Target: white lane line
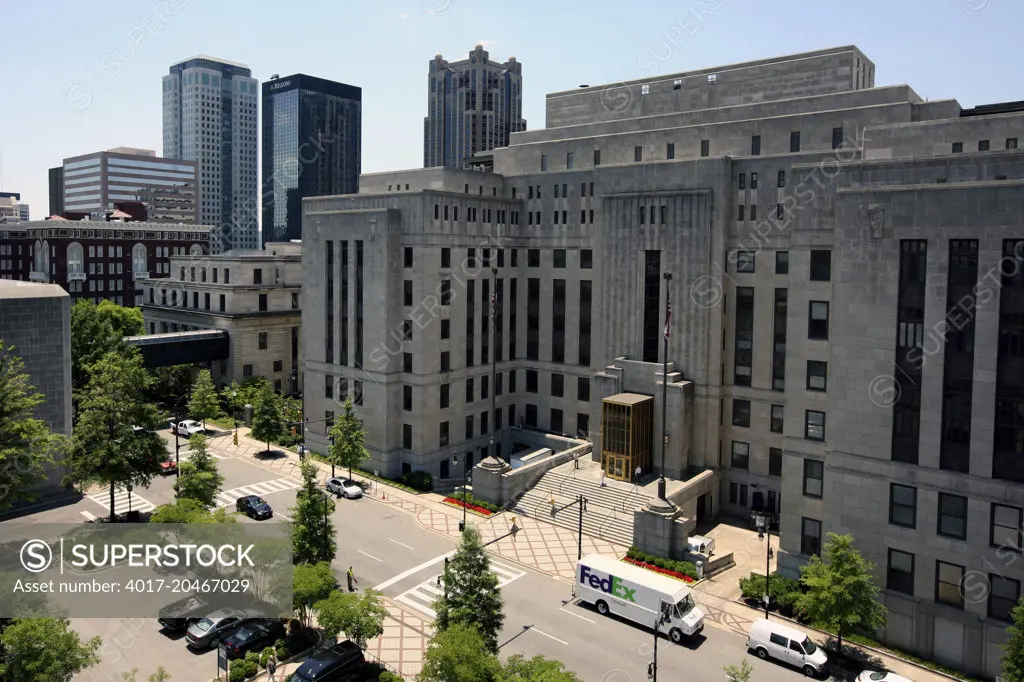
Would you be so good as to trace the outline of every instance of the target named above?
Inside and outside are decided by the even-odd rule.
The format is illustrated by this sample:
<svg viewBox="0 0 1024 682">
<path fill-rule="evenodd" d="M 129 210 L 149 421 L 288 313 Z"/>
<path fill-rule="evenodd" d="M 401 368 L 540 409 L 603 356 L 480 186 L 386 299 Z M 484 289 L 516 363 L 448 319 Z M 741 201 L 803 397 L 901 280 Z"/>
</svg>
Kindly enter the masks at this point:
<svg viewBox="0 0 1024 682">
<path fill-rule="evenodd" d="M 358 550 L 356 551 L 361 554 L 379 562 L 382 562 L 382 560 L 361 550 L 356 549 Z"/>
<path fill-rule="evenodd" d="M 87 520 L 92 521 L 94 521 L 98 519 L 98 517 L 87 511 L 82 511 L 80 512 Z"/>
<path fill-rule="evenodd" d="M 452 551 L 441 556 L 424 562 L 419 565 L 409 569 L 378 585 L 373 588 L 376 591 L 380 591 L 436 563 L 444 560 L 444 558 L 454 556 L 455 550 Z"/>
<path fill-rule="evenodd" d="M 531 626 L 529 629 L 532 631 L 542 635 L 560 643 L 566 646 L 570 645 L 566 642 L 540 630 L 535 627 Z"/>
<path fill-rule="evenodd" d="M 411 550 L 415 549 L 410 546 L 403 543 L 397 541 L 391 538 L 388 538 L 388 540 L 394 543 L 407 549 Z"/>
<path fill-rule="evenodd" d="M 282 514 L 276 513 L 275 514 L 276 516 L 286 521 L 287 522 L 293 522 L 293 519 L 289 517 Z"/>
<path fill-rule="evenodd" d="M 586 621 L 591 623 L 596 624 L 596 622 L 590 619 L 578 614 L 563 608 L 558 609 L 568 614 Z"/>
</svg>

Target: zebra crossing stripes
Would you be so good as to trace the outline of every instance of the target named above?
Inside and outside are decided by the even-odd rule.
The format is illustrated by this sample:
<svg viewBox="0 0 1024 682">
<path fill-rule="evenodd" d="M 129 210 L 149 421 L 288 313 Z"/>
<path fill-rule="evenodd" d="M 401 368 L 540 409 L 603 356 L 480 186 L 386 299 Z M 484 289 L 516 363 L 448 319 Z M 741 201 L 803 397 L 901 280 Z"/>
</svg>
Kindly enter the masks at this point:
<svg viewBox="0 0 1024 682">
<path fill-rule="evenodd" d="M 421 612 L 432 618 L 437 617 L 432 605 L 443 594 L 444 590 L 443 578 L 439 585 L 437 576 L 407 591 L 396 597 L 396 600 Z M 491 572 L 497 576 L 499 589 L 523 576 L 526 572 L 492 561 L 490 565 Z"/>
<path fill-rule="evenodd" d="M 154 509 L 155 505 L 134 493 L 129 493 L 123 488 L 119 487 L 115 489 L 114 500 L 114 505 L 116 513 L 122 513 L 130 510 L 144 512 L 150 511 Z M 102 491 L 89 496 L 89 499 L 97 503 L 109 512 L 110 508 L 110 488 L 107 488 Z"/>
<path fill-rule="evenodd" d="M 216 499 L 218 507 L 227 507 L 235 503 L 239 498 L 251 495 L 261 496 L 283 491 L 300 488 L 302 483 L 286 478 L 280 478 L 220 492 Z"/>
</svg>

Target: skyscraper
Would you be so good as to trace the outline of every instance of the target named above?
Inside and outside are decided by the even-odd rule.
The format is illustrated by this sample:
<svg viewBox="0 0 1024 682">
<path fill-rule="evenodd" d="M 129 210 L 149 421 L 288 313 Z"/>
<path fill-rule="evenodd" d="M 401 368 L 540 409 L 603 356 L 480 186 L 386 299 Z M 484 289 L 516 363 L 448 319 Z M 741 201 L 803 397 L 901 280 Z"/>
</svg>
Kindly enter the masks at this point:
<svg viewBox="0 0 1024 682">
<path fill-rule="evenodd" d="M 438 53 L 430 63 L 428 79 L 428 113 L 424 121 L 424 167 L 469 168 L 475 153 L 508 146 L 510 133 L 526 131 L 526 122 L 522 117 L 522 68 L 514 56 L 504 63 L 492 62 L 482 45 L 476 45 L 465 60 L 449 63 Z"/>
<path fill-rule="evenodd" d="M 262 159 L 263 169 L 262 199 L 263 221 L 262 244 L 301 238 L 301 200 L 306 197 L 357 193 L 361 164 L 361 88 L 302 74 L 296 74 L 285 78 L 274 77 L 263 85 Z"/>
<path fill-rule="evenodd" d="M 218 252 L 234 248 L 258 249 L 257 138 L 258 81 L 251 77 L 251 71 L 246 65 L 203 55 L 199 55 L 171 66 L 169 75 L 163 77 L 163 157 L 198 162 L 200 197 L 199 216 L 201 224 L 217 226 L 211 236 L 211 249 Z"/>
<path fill-rule="evenodd" d="M 64 169 L 62 164 L 61 166 L 50 168 L 48 172 L 49 180 L 49 216 L 59 216 L 63 214 L 64 210 Z"/>
</svg>

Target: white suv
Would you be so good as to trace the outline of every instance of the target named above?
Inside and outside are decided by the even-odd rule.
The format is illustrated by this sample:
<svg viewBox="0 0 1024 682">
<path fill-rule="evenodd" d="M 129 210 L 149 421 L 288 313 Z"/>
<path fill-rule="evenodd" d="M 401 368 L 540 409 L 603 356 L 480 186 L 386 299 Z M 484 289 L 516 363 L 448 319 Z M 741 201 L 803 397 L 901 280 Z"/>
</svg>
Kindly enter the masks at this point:
<svg viewBox="0 0 1024 682">
<path fill-rule="evenodd" d="M 184 420 L 174 425 L 174 432 L 180 436 L 189 437 L 197 433 L 201 434 L 205 432 L 203 425 L 193 420 Z"/>
</svg>

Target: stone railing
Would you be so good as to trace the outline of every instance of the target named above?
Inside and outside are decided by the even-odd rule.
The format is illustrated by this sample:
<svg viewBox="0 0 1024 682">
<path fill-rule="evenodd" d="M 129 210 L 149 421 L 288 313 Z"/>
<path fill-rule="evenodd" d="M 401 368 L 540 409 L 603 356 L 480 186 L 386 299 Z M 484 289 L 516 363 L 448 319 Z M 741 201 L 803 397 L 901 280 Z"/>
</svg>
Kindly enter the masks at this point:
<svg viewBox="0 0 1024 682">
<path fill-rule="evenodd" d="M 574 447 L 555 452 L 514 469 L 506 463 L 493 460 L 486 460 L 475 467 L 473 471 L 473 495 L 479 499 L 501 506 L 505 506 L 512 502 L 533 485 L 546 473 L 555 467 L 573 460 L 578 454 L 581 458 L 588 456 L 592 451 L 592 443 L 582 442 Z"/>
</svg>

